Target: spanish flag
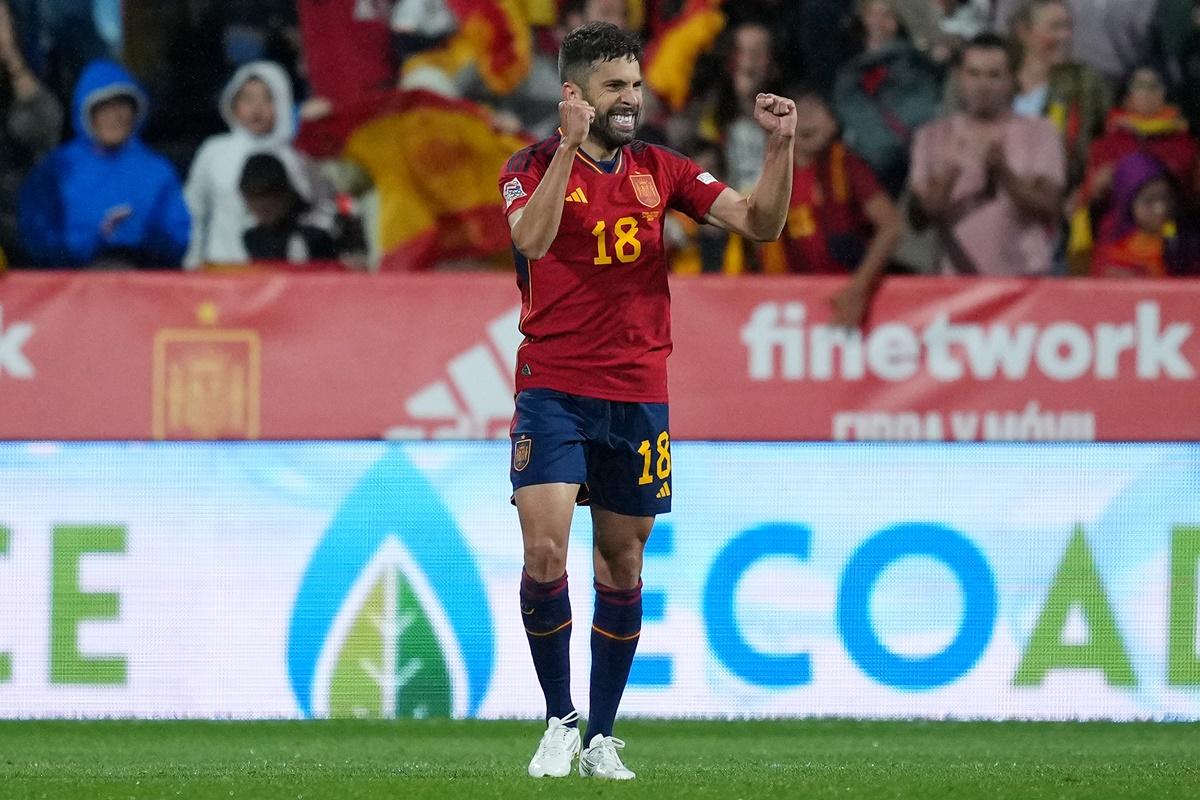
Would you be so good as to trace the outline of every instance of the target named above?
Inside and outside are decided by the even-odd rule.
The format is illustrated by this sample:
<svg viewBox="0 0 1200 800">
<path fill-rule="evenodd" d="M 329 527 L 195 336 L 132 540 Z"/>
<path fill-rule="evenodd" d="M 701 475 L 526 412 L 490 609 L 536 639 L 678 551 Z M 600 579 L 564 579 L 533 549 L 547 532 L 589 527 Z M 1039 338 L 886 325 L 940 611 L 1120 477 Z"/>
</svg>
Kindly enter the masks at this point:
<svg viewBox="0 0 1200 800">
<path fill-rule="evenodd" d="M 468 42 L 481 78 L 490 91 L 502 95 L 512 92 L 528 74 L 532 60 L 532 35 L 523 0 L 447 0 L 447 5 L 456 18 L 459 26 L 457 37 Z"/>
<path fill-rule="evenodd" d="M 722 0 L 691 0 L 685 8 L 646 48 L 645 63 L 645 79 L 647 84 L 673 112 L 681 110 L 689 98 L 696 63 L 701 54 L 709 50 L 725 27 L 726 19 L 721 10 Z"/>
<path fill-rule="evenodd" d="M 376 115 L 354 126 L 346 138 L 343 156 L 359 164 L 371 177 L 379 193 L 380 207 L 378 235 L 383 253 L 380 269 L 391 271 L 421 271 L 433 268 L 439 260 L 453 258 L 498 258 L 510 252 L 510 238 L 495 180 L 511 154 L 530 143 L 520 137 L 498 133 L 492 127 L 489 113 L 478 105 L 423 91 L 396 92 L 376 110 Z"/>
</svg>

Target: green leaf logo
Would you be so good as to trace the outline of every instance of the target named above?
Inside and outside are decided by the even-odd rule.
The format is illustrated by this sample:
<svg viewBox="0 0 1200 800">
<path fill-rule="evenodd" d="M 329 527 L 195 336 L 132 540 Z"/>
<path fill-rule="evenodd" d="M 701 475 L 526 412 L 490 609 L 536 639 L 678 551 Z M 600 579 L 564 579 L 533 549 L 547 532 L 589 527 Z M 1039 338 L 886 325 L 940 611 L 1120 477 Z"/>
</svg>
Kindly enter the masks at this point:
<svg viewBox="0 0 1200 800">
<path fill-rule="evenodd" d="M 465 716 L 467 703 L 465 670 L 456 638 L 437 597 L 396 536 L 389 536 L 360 576 L 335 621 L 318 664 L 314 710 L 318 716 L 369 718 L 381 719 Z"/>
</svg>

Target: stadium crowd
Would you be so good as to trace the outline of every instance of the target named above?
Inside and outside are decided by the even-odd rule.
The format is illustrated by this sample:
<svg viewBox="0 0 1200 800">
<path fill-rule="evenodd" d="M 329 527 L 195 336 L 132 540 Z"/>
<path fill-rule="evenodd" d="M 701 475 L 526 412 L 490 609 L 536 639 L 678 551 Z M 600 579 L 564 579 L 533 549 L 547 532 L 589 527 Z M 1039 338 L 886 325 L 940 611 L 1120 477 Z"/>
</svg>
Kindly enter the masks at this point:
<svg viewBox="0 0 1200 800">
<path fill-rule="evenodd" d="M 1186 0 L 310 0 L 222 20 L 213 7 L 189 23 L 149 92 L 121 60 L 128 48 L 96 32 L 98 14 L 73 17 L 32 37 L 24 23 L 33 0 L 0 0 L 0 247 L 10 268 L 195 268 L 260 263 L 370 269 L 439 269 L 504 265 L 508 246 L 494 180 L 508 153 L 555 130 L 561 96 L 555 56 L 563 33 L 586 20 L 606 20 L 641 32 L 646 45 L 641 137 L 683 151 L 737 189 L 752 186 L 762 160 L 763 134 L 750 117 L 757 92 L 791 96 L 800 108 L 791 212 L 781 241 L 760 247 L 678 215 L 667 227 L 674 271 L 681 273 L 844 273 L 856 276 L 837 300 L 839 317 L 855 322 L 886 272 L 1164 277 L 1200 273 L 1198 143 L 1190 132 L 1200 125 L 1200 6 Z M 219 111 L 225 131 L 208 124 Z"/>
</svg>

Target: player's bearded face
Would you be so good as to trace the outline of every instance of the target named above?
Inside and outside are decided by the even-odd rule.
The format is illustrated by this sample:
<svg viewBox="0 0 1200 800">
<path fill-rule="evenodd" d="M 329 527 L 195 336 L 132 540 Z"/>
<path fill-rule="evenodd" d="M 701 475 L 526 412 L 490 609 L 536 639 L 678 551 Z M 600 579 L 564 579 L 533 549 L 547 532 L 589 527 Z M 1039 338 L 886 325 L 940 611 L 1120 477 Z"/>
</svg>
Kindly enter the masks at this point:
<svg viewBox="0 0 1200 800">
<path fill-rule="evenodd" d="M 597 110 L 590 129 L 590 136 L 611 150 L 633 141 L 640 118 L 642 102 L 642 79 L 638 62 L 633 59 L 601 62 L 592 73 L 583 98 Z"/>
<path fill-rule="evenodd" d="M 597 114 L 592 123 L 590 130 L 592 137 L 610 148 L 617 148 L 632 141 L 640 118 L 640 107 L 632 104 L 618 101 L 607 109 L 597 106 Z"/>
</svg>

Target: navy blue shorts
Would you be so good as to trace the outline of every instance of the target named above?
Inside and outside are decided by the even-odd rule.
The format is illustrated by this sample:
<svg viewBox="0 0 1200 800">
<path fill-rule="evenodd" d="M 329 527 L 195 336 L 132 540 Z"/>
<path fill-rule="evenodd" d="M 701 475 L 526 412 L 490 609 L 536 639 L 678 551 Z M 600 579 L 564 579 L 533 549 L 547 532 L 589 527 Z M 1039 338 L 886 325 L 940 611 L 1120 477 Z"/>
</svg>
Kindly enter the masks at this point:
<svg viewBox="0 0 1200 800">
<path fill-rule="evenodd" d="M 667 404 L 620 402 L 584 397 L 547 389 L 528 389 L 516 397 L 516 410 L 511 431 L 512 447 L 510 475 L 514 491 L 524 486 L 551 483 L 580 483 L 579 505 L 591 503 L 616 513 L 633 516 L 653 516 L 671 511 L 671 462 Z"/>
</svg>

